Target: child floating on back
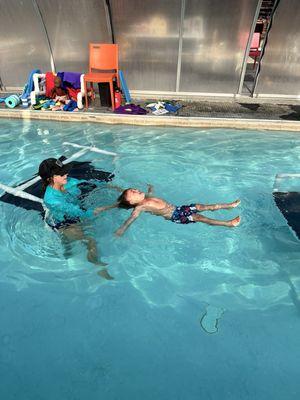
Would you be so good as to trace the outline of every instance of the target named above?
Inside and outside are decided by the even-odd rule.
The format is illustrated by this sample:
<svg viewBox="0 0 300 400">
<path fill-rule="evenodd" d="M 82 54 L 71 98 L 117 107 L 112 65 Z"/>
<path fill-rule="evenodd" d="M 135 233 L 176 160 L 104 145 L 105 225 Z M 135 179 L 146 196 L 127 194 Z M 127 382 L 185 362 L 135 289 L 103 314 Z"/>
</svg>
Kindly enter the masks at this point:
<svg viewBox="0 0 300 400">
<path fill-rule="evenodd" d="M 118 207 L 128 209 L 133 209 L 131 215 L 115 233 L 120 237 L 126 230 L 138 217 L 143 212 L 148 212 L 180 224 L 184 224 L 200 222 L 212 225 L 230 227 L 234 227 L 240 224 L 240 216 L 230 220 L 218 220 L 209 218 L 199 214 L 203 211 L 213 211 L 223 209 L 229 209 L 237 207 L 240 203 L 240 199 L 230 203 L 220 204 L 212 204 L 208 205 L 202 204 L 194 204 L 178 206 L 173 205 L 160 198 L 152 197 L 153 189 L 152 185 L 148 185 L 148 189 L 147 194 L 137 189 L 131 188 L 124 190 L 114 207 Z M 112 207 L 110 206 L 106 207 L 103 207 L 101 211 Z"/>
</svg>

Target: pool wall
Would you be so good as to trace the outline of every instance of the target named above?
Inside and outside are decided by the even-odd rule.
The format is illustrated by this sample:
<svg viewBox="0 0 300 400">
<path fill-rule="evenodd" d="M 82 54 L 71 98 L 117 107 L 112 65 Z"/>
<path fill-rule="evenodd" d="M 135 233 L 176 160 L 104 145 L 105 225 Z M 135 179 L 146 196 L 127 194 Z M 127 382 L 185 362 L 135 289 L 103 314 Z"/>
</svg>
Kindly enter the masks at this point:
<svg viewBox="0 0 300 400">
<path fill-rule="evenodd" d="M 300 131 L 300 121 L 249 119 L 221 118 L 189 117 L 161 116 L 122 115 L 99 113 L 91 113 L 87 112 L 81 113 L 72 113 L 64 112 L 54 113 L 51 111 L 37 112 L 34 110 L 8 110 L 4 109 L 0 111 L 0 118 L 34 119 L 43 120 L 51 120 L 65 122 L 88 122 L 112 124 L 145 125 L 143 126 L 165 126 L 201 128 L 225 128 L 242 129 L 292 131 Z"/>
</svg>

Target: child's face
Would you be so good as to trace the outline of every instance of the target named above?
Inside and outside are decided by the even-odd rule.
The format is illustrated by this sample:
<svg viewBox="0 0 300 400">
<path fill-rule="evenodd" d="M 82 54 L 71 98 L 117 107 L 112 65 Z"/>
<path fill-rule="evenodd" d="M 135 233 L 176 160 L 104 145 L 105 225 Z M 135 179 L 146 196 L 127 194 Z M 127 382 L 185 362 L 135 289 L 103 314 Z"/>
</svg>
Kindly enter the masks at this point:
<svg viewBox="0 0 300 400">
<path fill-rule="evenodd" d="M 58 77 L 57 76 L 54 80 L 54 84 L 56 88 L 59 88 L 61 85 L 61 79 Z"/>
<path fill-rule="evenodd" d="M 140 191 L 136 189 L 128 189 L 126 195 L 126 200 L 132 205 L 138 204 L 138 203 L 142 202 L 145 198 L 145 193 Z"/>
</svg>

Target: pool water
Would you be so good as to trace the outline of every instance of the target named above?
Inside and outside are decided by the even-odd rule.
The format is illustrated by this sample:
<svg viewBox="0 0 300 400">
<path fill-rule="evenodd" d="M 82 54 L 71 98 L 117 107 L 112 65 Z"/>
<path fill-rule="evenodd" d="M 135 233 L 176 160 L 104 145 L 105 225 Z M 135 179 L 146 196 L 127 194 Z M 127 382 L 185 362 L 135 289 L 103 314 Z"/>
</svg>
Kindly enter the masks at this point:
<svg viewBox="0 0 300 400">
<path fill-rule="evenodd" d="M 17 121 L 0 119 L 0 183 L 15 185 L 31 177 L 45 158 L 72 154 L 73 150 L 62 145 L 65 141 L 94 146 L 118 153 L 116 158 L 90 153 L 82 157 L 98 167 L 115 173 L 115 183 L 122 187 L 136 187 L 145 191 L 148 183 L 153 184 L 156 195 L 176 204 L 228 202 L 240 198 L 241 206 L 233 210 L 204 213 L 211 218 L 229 219 L 241 214 L 242 222 L 239 227 L 232 229 L 201 224 L 179 225 L 148 214 L 142 215 L 120 239 L 113 234 L 129 215 L 129 211 L 115 209 L 102 214 L 84 228 L 96 238 L 102 259 L 109 264 L 108 269 L 114 280 L 106 281 L 97 275 L 98 269 L 86 261 L 84 244 L 74 243 L 72 257 L 66 260 L 59 236 L 45 226 L 38 213 L 0 202 L 1 258 L 0 281 L 0 399 L 53 400 L 111 399 L 176 400 L 222 399 L 295 400 L 300 396 L 299 370 L 300 354 L 300 243 L 275 205 L 271 194 L 276 173 L 299 173 L 300 137 L 298 133 L 118 126 L 48 122 Z M 117 193 L 102 183 L 87 201 L 90 206 L 109 204 L 116 200 Z"/>
</svg>

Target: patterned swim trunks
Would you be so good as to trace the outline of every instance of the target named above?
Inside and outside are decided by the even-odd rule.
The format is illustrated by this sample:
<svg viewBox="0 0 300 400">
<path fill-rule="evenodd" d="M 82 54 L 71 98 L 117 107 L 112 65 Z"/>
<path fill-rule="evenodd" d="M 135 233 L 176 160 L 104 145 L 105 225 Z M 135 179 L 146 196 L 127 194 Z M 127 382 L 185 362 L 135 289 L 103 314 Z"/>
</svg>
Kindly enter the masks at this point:
<svg viewBox="0 0 300 400">
<path fill-rule="evenodd" d="M 193 218 L 193 214 L 197 213 L 196 205 L 195 204 L 191 204 L 189 205 L 177 206 L 174 211 L 171 217 L 171 221 L 176 223 L 183 224 L 194 223 Z"/>
</svg>

